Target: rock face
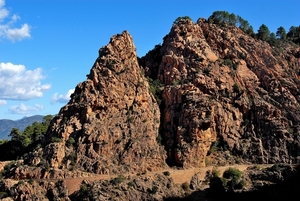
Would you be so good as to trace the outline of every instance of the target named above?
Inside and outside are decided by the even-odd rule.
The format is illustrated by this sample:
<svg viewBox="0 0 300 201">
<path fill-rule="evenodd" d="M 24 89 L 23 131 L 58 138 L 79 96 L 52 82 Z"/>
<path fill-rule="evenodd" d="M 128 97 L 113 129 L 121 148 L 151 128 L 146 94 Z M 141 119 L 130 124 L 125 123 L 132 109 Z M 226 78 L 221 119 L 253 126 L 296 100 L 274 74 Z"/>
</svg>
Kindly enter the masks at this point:
<svg viewBox="0 0 300 201">
<path fill-rule="evenodd" d="M 99 51 L 99 56 L 87 76 L 87 80 L 78 84 L 68 104 L 63 107 L 55 119 L 53 120 L 48 132 L 49 137 L 48 142 L 61 139 L 61 142 L 51 143 L 43 150 L 44 156 L 51 167 L 60 168 L 66 166 L 72 162 L 75 166 L 88 171 L 101 174 L 117 173 L 122 172 L 133 172 L 160 169 L 164 163 L 165 159 L 164 148 L 157 143 L 158 130 L 160 123 L 160 111 L 157 102 L 149 90 L 149 86 L 147 80 L 142 73 L 142 69 L 138 65 L 136 50 L 131 37 L 128 32 L 124 31 L 123 33 L 113 36 L 107 46 L 102 47 Z"/>
<path fill-rule="evenodd" d="M 299 128 L 300 108 L 299 71 L 300 63 L 299 54 L 300 48 L 295 48 L 289 44 L 281 44 L 281 48 L 272 47 L 268 43 L 252 38 L 236 27 L 228 26 L 221 27 L 209 23 L 204 19 L 200 19 L 195 23 L 189 20 L 181 20 L 173 25 L 169 34 L 165 36 L 163 44 L 156 47 L 141 59 L 141 64 L 145 69 L 146 73 L 154 79 L 160 80 L 165 85 L 162 97 L 162 135 L 167 154 L 167 161 L 169 165 L 188 167 L 195 166 L 203 166 L 209 159 L 218 165 L 218 158 L 214 158 L 212 154 L 207 157 L 214 150 L 226 151 L 231 155 L 239 156 L 243 160 L 255 163 L 299 163 L 299 147 L 300 137 Z M 227 157 L 224 163 L 228 163 Z"/>
<path fill-rule="evenodd" d="M 78 84 L 68 104 L 63 107 L 52 121 L 41 148 L 35 150 L 24 157 L 24 164 L 4 169 L 4 177 L 19 180 L 33 178 L 48 179 L 87 176 L 80 170 L 101 174 L 111 174 L 144 173 L 162 169 L 166 165 L 187 168 L 210 165 L 226 165 L 230 163 L 261 163 L 266 164 L 289 163 L 298 164 L 300 160 L 300 48 L 287 42 L 283 42 L 277 47 L 272 47 L 266 42 L 254 39 L 235 27 L 225 25 L 219 26 L 210 24 L 203 18 L 194 23 L 186 18 L 175 22 L 169 34 L 165 36 L 163 44 L 157 46 L 143 57 L 138 59 L 133 41 L 128 32 L 113 36 L 108 44 L 99 50 L 99 55 L 84 82 Z M 73 195 L 75 200 L 88 199 L 94 200 L 100 196 L 102 201 L 120 196 L 126 200 L 162 200 L 166 198 L 182 198 L 186 184 L 181 187 L 175 186 L 171 179 L 161 175 L 149 177 L 118 178 L 110 181 L 85 182 L 80 191 Z M 27 182 L 16 185 L 16 181 L 7 180 L 0 183 L 0 190 L 17 199 L 35 199 L 35 191 L 49 195 L 47 199 L 68 200 L 66 189 L 57 187 L 65 184 L 48 182 L 31 184 Z M 247 180 L 251 180 L 253 188 L 291 179 L 288 175 L 295 176 L 292 165 L 290 169 L 282 168 L 283 173 L 277 173 L 280 169 L 269 172 L 248 172 Z M 194 175 L 190 186 L 195 190 L 201 188 L 202 182 L 198 175 Z"/>
<path fill-rule="evenodd" d="M 170 166 L 185 167 L 200 167 L 208 164 L 223 165 L 240 162 L 261 163 L 298 163 L 300 152 L 300 91 L 299 87 L 300 49 L 288 43 L 281 43 L 279 47 L 272 47 L 266 42 L 254 39 L 238 28 L 226 25 L 220 26 L 210 24 L 203 18 L 194 23 L 186 18 L 174 23 L 169 34 L 165 36 L 163 44 L 157 46 L 138 61 L 132 39 L 128 32 L 113 36 L 108 45 L 100 49 L 98 58 L 87 76 L 87 80 L 78 84 L 68 104 L 63 107 L 52 122 L 47 134 L 46 145 L 41 152 L 36 153 L 31 163 L 45 162 L 38 159 L 41 154 L 52 168 L 77 168 L 96 173 L 104 174 L 158 170 L 166 163 Z M 146 79 L 143 72 L 153 80 Z M 162 146 L 157 142 L 162 137 Z M 163 84 L 157 86 L 158 81 Z M 162 90 L 162 94 L 155 93 Z"/>
<path fill-rule="evenodd" d="M 33 180 L 27 181 L 17 181 L 9 179 L 8 179 L 4 181 L 0 181 L 0 189 L 3 197 L 8 197 L 0 200 L 46 200 L 50 200 L 71 201 L 68 197 L 68 190 L 67 190 L 65 182 L 61 180 L 61 181 L 52 182 L 48 181 L 42 181 L 38 182 Z M 3 196 L 3 193 L 7 195 L 8 196 Z"/>
</svg>

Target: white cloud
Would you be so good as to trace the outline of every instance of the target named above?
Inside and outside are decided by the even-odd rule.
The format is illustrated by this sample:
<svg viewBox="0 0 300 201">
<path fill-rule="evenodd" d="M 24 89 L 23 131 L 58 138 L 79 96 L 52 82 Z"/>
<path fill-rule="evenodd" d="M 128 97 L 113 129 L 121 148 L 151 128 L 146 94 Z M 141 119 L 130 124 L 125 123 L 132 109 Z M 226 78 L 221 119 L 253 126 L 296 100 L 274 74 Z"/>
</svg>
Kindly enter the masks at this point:
<svg viewBox="0 0 300 201">
<path fill-rule="evenodd" d="M 36 104 L 33 106 L 28 106 L 22 103 L 21 104 L 14 106 L 10 107 L 9 112 L 13 114 L 19 114 L 28 115 L 34 112 L 37 112 L 43 109 L 44 108 L 43 105 Z"/>
<path fill-rule="evenodd" d="M 5 2 L 5 0 L 0 0 L 0 8 L 4 6 Z"/>
<path fill-rule="evenodd" d="M 0 100 L 0 106 L 5 105 L 8 103 L 4 100 Z"/>
<path fill-rule="evenodd" d="M 23 24 L 21 28 L 8 29 L 6 34 L 9 39 L 13 41 L 18 40 L 20 41 L 21 40 L 24 38 L 28 37 L 29 39 L 30 35 L 30 29 L 28 25 L 29 24 Z"/>
<path fill-rule="evenodd" d="M 51 88 L 51 84 L 41 84 L 41 80 L 45 78 L 42 74 L 42 70 L 39 68 L 32 70 L 26 70 L 25 65 L 16 65 L 9 62 L 5 63 L 1 62 L 0 65 L 0 99 L 13 100 L 27 100 L 35 98 L 42 97 L 43 96 L 43 92 Z"/>
<path fill-rule="evenodd" d="M 51 100 L 51 104 L 54 104 L 58 102 L 59 103 L 67 103 L 70 99 L 71 94 L 74 92 L 74 89 L 69 89 L 67 93 L 62 95 L 63 94 L 59 95 L 56 93 L 52 96 Z"/>
<path fill-rule="evenodd" d="M 2 7 L 5 5 L 1 5 L 1 0 L 0 2 L 0 21 L 1 21 L 7 17 L 8 17 L 9 12 L 8 11 L 8 10 Z"/>
<path fill-rule="evenodd" d="M 5 0 L 0 0 L 0 37 L 9 39 L 9 40 L 13 41 L 13 42 L 17 40 L 19 41 L 25 38 L 29 38 L 31 37 L 30 32 L 30 26 L 26 23 L 22 25 L 18 28 L 14 28 L 16 27 L 14 26 L 19 19 L 21 19 L 20 16 L 19 16 L 15 14 L 10 17 L 9 12 L 4 6 L 5 6 Z"/>
</svg>

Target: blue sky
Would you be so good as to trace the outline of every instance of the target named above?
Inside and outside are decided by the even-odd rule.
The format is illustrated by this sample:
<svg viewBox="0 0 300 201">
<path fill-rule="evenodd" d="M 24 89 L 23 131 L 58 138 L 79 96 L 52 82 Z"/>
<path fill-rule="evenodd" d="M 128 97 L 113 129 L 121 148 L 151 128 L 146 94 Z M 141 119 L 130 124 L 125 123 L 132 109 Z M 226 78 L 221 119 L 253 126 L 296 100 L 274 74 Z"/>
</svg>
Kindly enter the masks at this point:
<svg viewBox="0 0 300 201">
<path fill-rule="evenodd" d="M 115 34 L 120 33 L 124 30 L 128 30 L 133 37 L 138 56 L 143 56 L 157 44 L 162 43 L 162 39 L 169 31 L 175 19 L 180 16 L 190 16 L 194 22 L 201 17 L 208 18 L 214 11 L 223 10 L 241 16 L 251 24 L 256 32 L 261 24 L 266 24 L 273 33 L 282 25 L 287 31 L 292 26 L 300 26 L 300 1 L 296 0 L 226 0 L 205 1 L 199 0 L 187 0 L 183 1 L 175 0 L 90 0 L 0 0 L 0 119 L 20 119 L 25 116 L 54 114 L 58 113 L 60 108 L 67 103 L 70 95 L 78 83 L 84 81 L 98 55 L 98 50 L 109 42 L 110 37 Z"/>
</svg>

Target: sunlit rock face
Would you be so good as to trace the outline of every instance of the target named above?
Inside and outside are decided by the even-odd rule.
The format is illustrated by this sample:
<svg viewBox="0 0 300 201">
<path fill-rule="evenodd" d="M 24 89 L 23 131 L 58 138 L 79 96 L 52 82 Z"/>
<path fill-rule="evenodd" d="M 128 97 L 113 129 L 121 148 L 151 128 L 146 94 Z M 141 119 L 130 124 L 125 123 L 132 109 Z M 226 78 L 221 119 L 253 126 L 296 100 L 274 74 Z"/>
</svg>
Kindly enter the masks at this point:
<svg viewBox="0 0 300 201">
<path fill-rule="evenodd" d="M 160 80 L 165 85 L 162 97 L 162 130 L 165 148 L 167 152 L 167 161 L 169 165 L 188 167 L 196 167 L 205 165 L 205 161 L 211 164 L 217 164 L 221 165 L 238 162 L 269 163 L 297 163 L 299 159 L 299 141 L 300 106 L 299 73 L 300 61 L 299 56 L 300 48 L 295 48 L 288 44 L 284 44 L 280 49 L 271 46 L 266 42 L 252 38 L 236 27 L 226 25 L 222 26 L 210 24 L 204 19 L 200 19 L 195 23 L 189 20 L 182 20 L 173 24 L 169 34 L 165 36 L 162 45 L 157 46 L 140 60 L 146 73 L 154 79 Z"/>
<path fill-rule="evenodd" d="M 137 59 L 136 50 L 132 38 L 128 32 L 124 31 L 123 33 L 113 36 L 108 44 L 99 50 L 99 55 L 89 73 L 86 81 L 78 84 L 68 104 L 62 108 L 57 116 L 53 121 L 48 131 L 49 139 L 57 138 L 62 139 L 62 144 L 68 144 L 68 140 L 71 138 L 75 139 L 75 143 L 70 147 L 58 149 L 51 153 L 48 161 L 52 167 L 58 167 L 65 166 L 63 159 L 74 153 L 76 154 L 76 166 L 88 171 L 102 174 L 151 170 L 156 170 L 161 168 L 165 160 L 165 151 L 157 142 L 160 120 L 160 111 L 157 102 L 149 90 L 148 82 L 139 65 Z M 65 152 L 64 157 L 52 159 L 56 152 Z M 44 149 L 47 150 L 49 146 Z"/>
</svg>

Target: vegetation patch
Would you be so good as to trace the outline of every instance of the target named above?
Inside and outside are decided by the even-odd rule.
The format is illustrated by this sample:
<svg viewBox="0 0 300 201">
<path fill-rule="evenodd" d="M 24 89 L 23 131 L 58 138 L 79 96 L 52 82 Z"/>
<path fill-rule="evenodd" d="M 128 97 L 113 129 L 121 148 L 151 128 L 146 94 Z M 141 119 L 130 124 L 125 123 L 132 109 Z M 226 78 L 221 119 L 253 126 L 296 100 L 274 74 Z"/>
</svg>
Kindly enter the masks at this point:
<svg viewBox="0 0 300 201">
<path fill-rule="evenodd" d="M 222 178 L 220 175 L 220 172 L 216 170 L 214 172 L 214 169 L 209 177 L 209 180 L 210 190 L 214 192 L 224 192 L 233 190 L 238 189 L 242 189 L 246 184 L 245 180 L 243 180 L 241 179 L 243 174 L 243 172 L 238 169 L 231 167 L 224 171 Z"/>
<path fill-rule="evenodd" d="M 62 142 L 62 139 L 57 137 L 52 137 L 51 140 L 52 143 L 58 143 Z"/>
<path fill-rule="evenodd" d="M 163 83 L 161 83 L 159 79 L 154 80 L 148 77 L 148 79 L 147 77 L 150 86 L 150 90 L 153 95 L 155 98 L 159 106 L 160 104 L 161 106 L 162 98 L 162 94 L 164 86 Z"/>
<path fill-rule="evenodd" d="M 5 198 L 9 196 L 10 195 L 6 192 L 1 191 L 0 194 L 0 199 L 1 199 Z"/>
<path fill-rule="evenodd" d="M 177 17 L 173 23 L 174 24 L 179 24 L 186 21 L 187 20 L 193 21 L 192 20 L 189 16 L 183 16 L 181 17 Z"/>
<path fill-rule="evenodd" d="M 184 182 L 184 184 L 183 182 L 181 186 L 184 191 L 188 191 L 190 188 L 190 184 L 188 182 Z"/>
<path fill-rule="evenodd" d="M 169 171 L 165 171 L 162 173 L 166 176 L 170 176 L 170 172 Z"/>
<path fill-rule="evenodd" d="M 117 175 L 119 176 L 115 178 L 110 180 L 110 183 L 114 185 L 117 185 L 121 183 L 126 180 L 126 177 L 123 175 Z"/>
</svg>

